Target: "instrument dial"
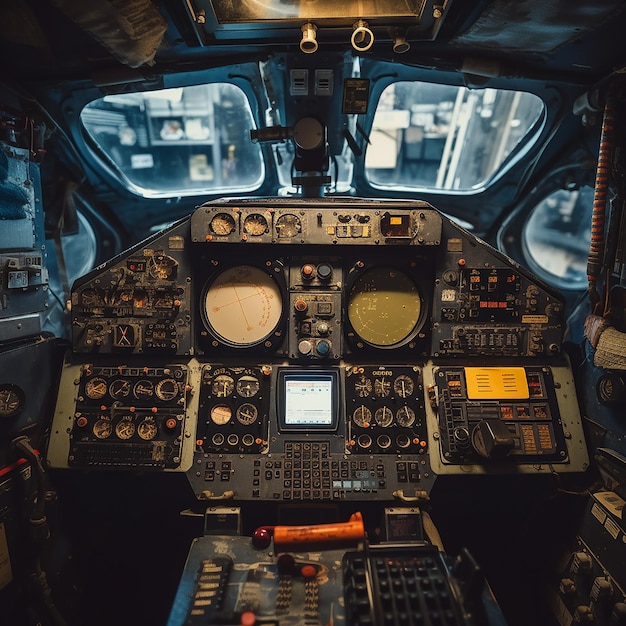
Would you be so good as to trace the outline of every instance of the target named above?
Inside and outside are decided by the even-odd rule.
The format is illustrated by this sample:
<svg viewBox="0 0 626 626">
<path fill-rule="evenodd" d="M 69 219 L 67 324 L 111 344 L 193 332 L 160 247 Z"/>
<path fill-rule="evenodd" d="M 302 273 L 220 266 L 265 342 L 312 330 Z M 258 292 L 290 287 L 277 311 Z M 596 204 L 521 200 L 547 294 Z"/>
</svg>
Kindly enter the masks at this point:
<svg viewBox="0 0 626 626">
<path fill-rule="evenodd" d="M 108 419 L 100 418 L 95 423 L 92 430 L 96 438 L 101 439 L 106 439 L 112 434 L 113 430 L 112 422 Z"/>
<path fill-rule="evenodd" d="M 364 397 L 368 396 L 372 391 L 372 382 L 368 377 L 361 375 L 355 385 L 355 389 L 360 397 Z"/>
<path fill-rule="evenodd" d="M 374 384 L 374 388 L 376 395 L 381 396 L 379 397 L 384 397 L 388 396 L 391 390 L 391 381 L 384 378 L 376 378 Z"/>
<path fill-rule="evenodd" d="M 134 423 L 131 418 L 124 418 L 118 422 L 115 427 L 115 432 L 119 439 L 126 440 L 130 439 L 134 435 L 136 428 Z"/>
<path fill-rule="evenodd" d="M 216 376 L 213 382 L 212 391 L 214 396 L 223 398 L 230 396 L 233 392 L 235 388 L 235 383 L 233 378 L 225 374 L 221 374 Z"/>
<path fill-rule="evenodd" d="M 211 419 L 215 424 L 220 425 L 225 425 L 230 421 L 232 416 L 232 412 L 231 408 L 226 405 L 216 405 L 211 408 L 210 415 Z"/>
<path fill-rule="evenodd" d="M 210 223 L 210 228 L 213 233 L 222 236 L 226 236 L 232 233 L 235 228 L 235 221 L 233 217 L 226 213 L 219 213 L 214 216 Z"/>
<path fill-rule="evenodd" d="M 213 332 L 224 341 L 237 347 L 248 347 L 262 342 L 272 334 L 280 321 L 282 314 L 282 296 L 278 285 L 273 278 L 259 268 L 248 266 L 238 266 L 224 271 L 208 286 L 204 300 L 204 316 Z"/>
<path fill-rule="evenodd" d="M 148 264 L 148 271 L 149 275 L 155 278 L 166 279 L 172 275 L 173 271 L 177 264 L 177 262 L 173 257 L 160 253 L 162 254 L 153 254 L 150 258 Z"/>
<path fill-rule="evenodd" d="M 254 212 L 246 217 L 243 224 L 243 229 L 245 233 L 254 236 L 259 236 L 269 231 L 269 227 L 266 218 L 262 215 Z"/>
<path fill-rule="evenodd" d="M 18 414 L 22 410 L 25 398 L 21 389 L 13 385 L 8 384 L 0 386 L 0 417 L 12 417 Z M 106 391 L 106 383 L 105 385 L 105 393 Z"/>
<path fill-rule="evenodd" d="M 255 377 L 250 375 L 245 375 L 237 380 L 236 386 L 237 392 L 240 396 L 249 398 L 255 396 L 258 392 L 260 388 L 260 384 L 259 380 Z"/>
<path fill-rule="evenodd" d="M 250 403 L 244 403 L 237 409 L 236 413 L 236 417 L 239 422 L 244 425 L 249 425 L 253 424 L 256 420 L 258 416 L 258 412 L 257 407 Z"/>
<path fill-rule="evenodd" d="M 155 393 L 158 398 L 163 401 L 169 401 L 173 399 L 177 396 L 179 392 L 179 388 L 178 384 L 175 379 L 171 378 L 164 378 L 158 382 L 155 388 Z"/>
<path fill-rule="evenodd" d="M 278 234 L 278 238 L 290 238 L 295 236 L 301 232 L 302 228 L 300 218 L 293 214 L 286 214 L 279 217 L 276 223 L 276 230 Z"/>
<path fill-rule="evenodd" d="M 112 398 L 117 399 L 121 399 L 126 397 L 130 394 L 131 388 L 131 384 L 128 380 L 124 379 L 115 379 L 110 383 L 109 388 L 109 393 Z"/>
<path fill-rule="evenodd" d="M 356 279 L 350 290 L 348 300 L 348 319 L 354 330 L 361 339 L 371 345 L 381 347 L 393 346 L 409 340 L 416 330 L 422 308 L 422 300 L 414 283 L 408 275 L 394 268 L 377 267 L 366 271 Z"/>
<path fill-rule="evenodd" d="M 147 379 L 143 379 L 136 382 L 133 388 L 133 394 L 136 399 L 140 400 L 152 397 L 154 393 L 154 384 L 151 380 Z"/>
<path fill-rule="evenodd" d="M 96 377 L 89 379 L 85 384 L 85 393 L 87 397 L 94 400 L 103 398 L 107 392 L 107 384 L 106 380 L 102 377 Z"/>
<path fill-rule="evenodd" d="M 400 375 L 395 379 L 394 384 L 394 390 L 401 398 L 406 398 L 412 395 L 414 388 L 414 384 L 412 379 L 408 376 L 404 375 Z"/>
<path fill-rule="evenodd" d="M 88 288 L 82 292 L 80 297 L 82 305 L 88 307 L 102 306 L 103 302 L 102 298 L 96 289 Z"/>
<path fill-rule="evenodd" d="M 365 405 L 361 405 L 355 409 L 352 416 L 355 424 L 363 428 L 367 428 L 370 426 L 372 419 L 372 414 L 370 410 Z"/>
<path fill-rule="evenodd" d="M 137 428 L 137 433 L 141 439 L 148 441 L 153 439 L 156 437 L 158 429 L 156 423 L 154 419 L 149 417 L 140 422 Z"/>
<path fill-rule="evenodd" d="M 396 420 L 399 426 L 406 427 L 410 427 L 415 421 L 415 413 L 413 409 L 409 406 L 405 405 L 406 406 L 400 407 L 396 413 Z"/>
<path fill-rule="evenodd" d="M 377 409 L 375 413 L 375 417 L 376 423 L 382 427 L 387 427 L 391 425 L 393 421 L 393 413 L 389 407 L 384 406 Z"/>
</svg>

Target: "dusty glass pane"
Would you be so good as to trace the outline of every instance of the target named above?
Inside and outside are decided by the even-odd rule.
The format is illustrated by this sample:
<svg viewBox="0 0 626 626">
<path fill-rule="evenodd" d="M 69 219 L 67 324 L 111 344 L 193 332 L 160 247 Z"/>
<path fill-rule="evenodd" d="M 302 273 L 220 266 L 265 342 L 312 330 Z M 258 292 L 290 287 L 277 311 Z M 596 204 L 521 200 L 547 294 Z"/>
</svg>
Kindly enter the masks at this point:
<svg viewBox="0 0 626 626">
<path fill-rule="evenodd" d="M 383 91 L 376 111 L 366 155 L 366 174 L 373 185 L 429 189 L 442 189 L 468 191 L 482 186 L 501 168 L 507 159 L 522 145 L 528 148 L 528 141 L 521 143 L 535 128 L 544 110 L 543 101 L 533 94 L 490 89 L 478 90 L 419 82 L 398 82 L 389 86 Z"/>
<path fill-rule="evenodd" d="M 250 130 L 255 128 L 249 103 L 243 91 L 234 85 L 218 83 L 140 93 L 106 96 L 87 105 L 81 113 L 81 121 L 96 147 L 106 158 L 130 190 L 145 196 L 191 195 L 206 192 L 253 189 L 260 183 L 264 170 L 259 146 L 250 142 Z"/>
<path fill-rule="evenodd" d="M 587 263 L 591 238 L 590 232 L 591 218 L 593 210 L 593 190 L 590 186 L 571 190 L 560 189 L 555 191 L 542 200 L 533 210 L 524 228 L 524 243 L 532 268 L 546 280 L 562 289 L 584 289 L 587 285 Z"/>
</svg>

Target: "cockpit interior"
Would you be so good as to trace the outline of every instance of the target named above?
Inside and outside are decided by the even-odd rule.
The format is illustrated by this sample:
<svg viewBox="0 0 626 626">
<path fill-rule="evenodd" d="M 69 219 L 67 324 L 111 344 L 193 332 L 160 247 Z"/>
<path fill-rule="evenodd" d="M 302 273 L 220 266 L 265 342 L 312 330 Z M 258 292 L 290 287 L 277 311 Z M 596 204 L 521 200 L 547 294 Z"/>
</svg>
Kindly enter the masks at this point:
<svg viewBox="0 0 626 626">
<path fill-rule="evenodd" d="M 365 0 L 338 7 L 326 0 L 17 0 L 0 4 L 0 284 L 0 624 L 10 626 L 625 626 L 626 610 L 626 4 L 621 0 L 555 2 L 488 0 Z"/>
</svg>

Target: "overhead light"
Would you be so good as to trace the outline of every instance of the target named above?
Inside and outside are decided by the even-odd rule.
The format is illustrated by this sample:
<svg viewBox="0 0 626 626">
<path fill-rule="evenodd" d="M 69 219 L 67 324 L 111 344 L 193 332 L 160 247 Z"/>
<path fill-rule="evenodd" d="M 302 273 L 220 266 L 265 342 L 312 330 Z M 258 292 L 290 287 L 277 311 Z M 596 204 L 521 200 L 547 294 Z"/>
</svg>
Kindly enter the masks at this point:
<svg viewBox="0 0 626 626">
<path fill-rule="evenodd" d="M 318 48 L 318 44 L 316 38 L 316 34 L 317 28 L 314 24 L 310 23 L 305 23 L 301 28 L 302 34 L 302 38 L 300 42 L 300 48 L 302 52 L 309 54 L 316 52 Z"/>
</svg>

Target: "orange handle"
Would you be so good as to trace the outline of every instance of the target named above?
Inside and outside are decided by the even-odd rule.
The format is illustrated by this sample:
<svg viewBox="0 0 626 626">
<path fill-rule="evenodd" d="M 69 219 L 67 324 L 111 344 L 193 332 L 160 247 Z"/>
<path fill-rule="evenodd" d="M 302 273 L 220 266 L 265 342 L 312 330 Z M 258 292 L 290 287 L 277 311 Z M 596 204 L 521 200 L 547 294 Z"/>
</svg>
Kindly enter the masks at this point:
<svg viewBox="0 0 626 626">
<path fill-rule="evenodd" d="M 353 514 L 347 522 L 342 523 L 305 526 L 275 526 L 273 529 L 274 549 L 293 548 L 298 545 L 313 544 L 333 544 L 357 541 L 365 538 L 365 530 L 361 513 L 357 512 Z"/>
</svg>

